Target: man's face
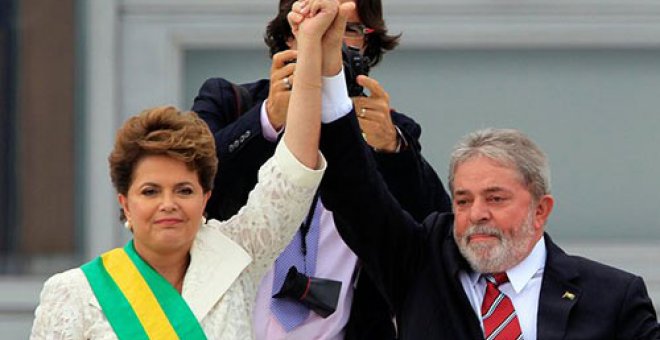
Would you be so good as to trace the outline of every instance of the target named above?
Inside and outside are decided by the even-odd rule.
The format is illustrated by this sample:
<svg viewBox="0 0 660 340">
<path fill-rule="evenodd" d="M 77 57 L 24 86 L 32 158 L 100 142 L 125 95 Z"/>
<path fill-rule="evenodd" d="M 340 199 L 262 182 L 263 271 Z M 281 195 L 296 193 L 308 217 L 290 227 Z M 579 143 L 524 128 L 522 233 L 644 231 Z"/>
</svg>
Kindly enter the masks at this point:
<svg viewBox="0 0 660 340">
<path fill-rule="evenodd" d="M 547 195 L 535 202 L 516 169 L 501 164 L 483 156 L 478 156 L 463 163 L 456 168 L 454 176 L 453 208 L 455 216 L 454 227 L 454 238 L 461 252 L 475 271 L 482 273 L 493 273 L 506 271 L 526 258 L 542 235 L 545 222 L 552 207 L 552 197 Z"/>
<path fill-rule="evenodd" d="M 349 14 L 347 18 L 347 29 L 345 33 L 344 39 L 344 43 L 349 46 L 358 47 L 361 51 L 365 46 L 365 40 L 364 33 L 356 29 L 357 26 L 362 24 L 362 23 L 357 11 L 357 2 L 356 5 L 353 9 Z M 340 0 L 341 3 L 350 2 L 354 0 Z"/>
</svg>

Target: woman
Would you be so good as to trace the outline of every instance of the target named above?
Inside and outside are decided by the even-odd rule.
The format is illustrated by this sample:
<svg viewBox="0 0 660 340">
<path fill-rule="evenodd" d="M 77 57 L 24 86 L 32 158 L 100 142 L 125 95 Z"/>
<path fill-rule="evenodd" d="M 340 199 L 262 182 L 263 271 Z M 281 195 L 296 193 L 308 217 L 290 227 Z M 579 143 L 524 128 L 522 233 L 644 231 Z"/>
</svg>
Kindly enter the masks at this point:
<svg viewBox="0 0 660 340">
<path fill-rule="evenodd" d="M 321 39 L 337 12 L 338 4 L 331 0 L 311 1 L 309 7 L 314 16 L 300 33 L 300 51 L 287 123 L 287 130 L 275 154 L 261 169 L 258 183 L 246 204 L 237 215 L 224 222 L 213 220 L 203 223 L 202 213 L 211 191 L 217 164 L 212 136 L 204 122 L 193 113 L 181 113 L 171 107 L 161 107 L 145 111 L 127 121 L 118 132 L 114 149 L 109 158 L 111 175 L 127 225 L 133 231 L 133 238 L 125 247 L 112 250 L 83 266 L 53 276 L 45 283 L 32 332 L 32 338 L 97 339 L 181 338 L 190 339 L 251 339 L 251 310 L 259 280 L 291 238 L 306 214 L 326 164 L 318 154 L 321 102 Z"/>
</svg>

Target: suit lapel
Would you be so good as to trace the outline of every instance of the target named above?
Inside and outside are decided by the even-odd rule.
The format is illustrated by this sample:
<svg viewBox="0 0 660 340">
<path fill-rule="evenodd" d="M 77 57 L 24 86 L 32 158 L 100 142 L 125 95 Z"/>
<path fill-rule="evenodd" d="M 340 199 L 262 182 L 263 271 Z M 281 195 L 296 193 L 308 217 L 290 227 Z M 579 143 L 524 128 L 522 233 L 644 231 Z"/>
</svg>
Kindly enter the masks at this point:
<svg viewBox="0 0 660 340">
<path fill-rule="evenodd" d="M 216 303 L 220 300 L 246 267 L 251 263 L 252 259 L 243 248 L 220 232 L 214 227 L 204 224 L 199 230 L 190 252 L 191 260 L 185 279 L 182 295 L 199 321 L 205 317 Z M 209 223 L 220 223 L 212 219 Z"/>
<path fill-rule="evenodd" d="M 549 236 L 546 233 L 545 238 L 547 250 L 547 258 L 543 276 L 543 280 L 539 300 L 537 326 L 537 339 L 564 339 L 566 331 L 568 319 L 572 309 L 580 298 L 582 290 L 572 282 L 580 276 L 572 262 L 571 258 L 564 253 L 557 245 L 553 243 Z"/>
</svg>

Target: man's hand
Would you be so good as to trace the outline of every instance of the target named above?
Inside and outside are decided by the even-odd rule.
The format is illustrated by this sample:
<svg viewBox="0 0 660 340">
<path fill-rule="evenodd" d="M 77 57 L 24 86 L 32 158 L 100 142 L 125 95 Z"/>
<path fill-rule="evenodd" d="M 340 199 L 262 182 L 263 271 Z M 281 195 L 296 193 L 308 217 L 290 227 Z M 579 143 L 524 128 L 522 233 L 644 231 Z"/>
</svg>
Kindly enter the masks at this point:
<svg viewBox="0 0 660 340">
<path fill-rule="evenodd" d="M 368 89 L 370 96 L 366 97 L 360 96 L 352 98 L 360 126 L 367 143 L 373 148 L 385 152 L 395 152 L 398 145 L 398 135 L 395 127 L 392 122 L 389 101 L 390 99 L 388 94 L 375 79 L 360 74 L 357 78 L 358 84 Z"/>
<path fill-rule="evenodd" d="M 322 39 L 323 60 L 322 67 L 322 75 L 327 77 L 336 75 L 341 72 L 342 64 L 342 47 L 347 19 L 351 12 L 355 11 L 355 3 L 351 1 L 340 4 L 338 14 L 324 35 Z"/>
<path fill-rule="evenodd" d="M 270 83 L 269 92 L 266 109 L 269 121 L 274 128 L 278 131 L 283 126 L 286 120 L 286 116 L 291 92 L 290 91 L 293 85 L 293 73 L 295 69 L 295 60 L 297 56 L 297 51 L 293 50 L 287 50 L 276 53 L 273 57 L 270 74 Z"/>
</svg>

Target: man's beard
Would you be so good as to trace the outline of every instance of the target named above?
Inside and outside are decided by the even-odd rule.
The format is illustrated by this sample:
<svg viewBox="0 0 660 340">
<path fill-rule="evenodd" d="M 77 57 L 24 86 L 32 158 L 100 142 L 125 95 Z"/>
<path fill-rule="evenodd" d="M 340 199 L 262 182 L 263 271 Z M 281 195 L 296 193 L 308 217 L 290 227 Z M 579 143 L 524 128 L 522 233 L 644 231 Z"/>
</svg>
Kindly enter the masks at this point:
<svg viewBox="0 0 660 340">
<path fill-rule="evenodd" d="M 496 273 L 503 272 L 515 266 L 528 256 L 533 243 L 535 240 L 535 232 L 533 224 L 533 210 L 531 209 L 527 217 L 518 228 L 511 230 L 509 234 L 505 234 L 499 229 L 493 226 L 487 225 L 471 225 L 459 240 L 454 229 L 454 237 L 461 253 L 468 262 L 473 270 L 479 273 Z M 483 234 L 496 237 L 499 241 L 495 243 L 480 242 L 468 243 L 469 237 L 476 234 Z"/>
</svg>

